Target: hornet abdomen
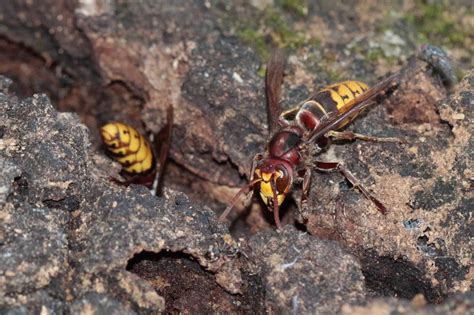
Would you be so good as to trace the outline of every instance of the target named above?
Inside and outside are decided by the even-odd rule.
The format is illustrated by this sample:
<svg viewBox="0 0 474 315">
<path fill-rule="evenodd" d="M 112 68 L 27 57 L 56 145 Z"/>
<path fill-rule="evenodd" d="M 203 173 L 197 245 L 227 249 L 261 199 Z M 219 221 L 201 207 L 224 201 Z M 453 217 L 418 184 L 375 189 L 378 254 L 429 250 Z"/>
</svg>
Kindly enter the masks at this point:
<svg viewBox="0 0 474 315">
<path fill-rule="evenodd" d="M 281 114 L 281 120 L 289 122 L 295 120 L 299 126 L 309 131 L 315 129 L 319 124 L 322 118 L 331 112 L 338 112 L 342 113 L 348 110 L 357 103 L 351 102 L 353 100 L 369 89 L 365 83 L 358 81 L 344 81 L 326 87 L 315 94 L 298 107 L 286 111 Z M 349 117 L 341 126 L 341 128 L 351 121 L 354 117 Z"/>
<path fill-rule="evenodd" d="M 125 124 L 117 122 L 113 122 L 105 125 L 101 128 L 101 133 L 104 144 L 115 160 L 121 164 L 124 172 L 131 174 L 145 174 L 153 171 L 155 166 L 154 159 L 154 155 L 151 147 L 149 141 L 134 128 Z"/>
</svg>

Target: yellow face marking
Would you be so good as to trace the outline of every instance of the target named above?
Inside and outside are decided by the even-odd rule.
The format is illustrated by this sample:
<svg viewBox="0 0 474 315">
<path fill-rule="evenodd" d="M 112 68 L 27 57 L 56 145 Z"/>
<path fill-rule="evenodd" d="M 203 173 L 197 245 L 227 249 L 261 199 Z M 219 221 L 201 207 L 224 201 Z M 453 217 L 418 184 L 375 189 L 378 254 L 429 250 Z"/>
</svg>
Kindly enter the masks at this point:
<svg viewBox="0 0 474 315">
<path fill-rule="evenodd" d="M 271 173 L 262 173 L 261 175 L 261 179 L 262 178 L 264 182 L 269 182 L 273 174 Z"/>
<path fill-rule="evenodd" d="M 281 194 L 277 195 L 277 197 L 278 205 L 280 206 L 284 200 L 286 196 L 284 194 Z"/>
<path fill-rule="evenodd" d="M 261 178 L 261 171 L 259 169 L 255 169 L 255 173 L 257 177 L 257 178 Z"/>
<path fill-rule="evenodd" d="M 269 205 L 271 199 L 272 201 L 273 199 L 273 190 L 270 181 L 273 175 L 276 178 L 280 178 L 284 175 L 283 174 L 280 170 L 275 173 L 261 173 L 261 176 L 262 180 L 260 183 L 260 195 L 262 199 L 266 205 Z M 289 189 L 285 189 L 285 193 L 280 193 L 277 191 L 277 195 L 278 205 L 281 205 L 285 198 L 285 194 L 288 190 Z M 256 170 L 256 174 L 258 170 Z"/>
<path fill-rule="evenodd" d="M 274 199 L 273 198 L 273 195 L 270 197 L 266 195 L 264 195 L 261 191 L 260 194 L 261 198 L 265 204 L 266 205 L 268 206 L 270 204 L 270 200 Z M 280 194 L 276 196 L 278 197 L 277 198 L 278 203 L 279 207 L 283 202 L 286 196 L 284 194 Z"/>
<path fill-rule="evenodd" d="M 273 193 L 272 188 L 270 182 L 267 182 L 263 181 L 261 182 L 260 183 L 260 191 L 264 196 L 273 198 Z"/>
</svg>

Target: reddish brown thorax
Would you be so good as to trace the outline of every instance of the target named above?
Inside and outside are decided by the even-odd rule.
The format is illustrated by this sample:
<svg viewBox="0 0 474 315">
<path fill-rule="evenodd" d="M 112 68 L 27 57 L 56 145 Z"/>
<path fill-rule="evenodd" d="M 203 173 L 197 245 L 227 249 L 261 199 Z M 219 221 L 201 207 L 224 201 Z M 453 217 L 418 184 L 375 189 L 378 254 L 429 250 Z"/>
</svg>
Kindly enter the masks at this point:
<svg viewBox="0 0 474 315">
<path fill-rule="evenodd" d="M 294 177 L 294 170 L 300 161 L 301 157 L 299 151 L 299 146 L 301 143 L 302 130 L 295 126 L 291 126 L 276 133 L 272 138 L 269 144 L 268 151 L 269 156 L 260 161 L 257 165 L 255 171 L 254 178 L 261 179 L 259 186 L 262 199 L 267 205 L 273 204 L 274 196 L 274 192 L 276 194 L 278 205 L 281 205 L 286 195 L 290 191 Z"/>
<path fill-rule="evenodd" d="M 302 134 L 301 129 L 293 126 L 293 127 L 288 129 L 282 130 L 276 133 L 272 138 L 269 144 L 269 156 L 272 158 L 278 158 L 286 161 L 295 167 L 301 159 L 298 146 L 301 144 L 301 138 Z"/>
</svg>

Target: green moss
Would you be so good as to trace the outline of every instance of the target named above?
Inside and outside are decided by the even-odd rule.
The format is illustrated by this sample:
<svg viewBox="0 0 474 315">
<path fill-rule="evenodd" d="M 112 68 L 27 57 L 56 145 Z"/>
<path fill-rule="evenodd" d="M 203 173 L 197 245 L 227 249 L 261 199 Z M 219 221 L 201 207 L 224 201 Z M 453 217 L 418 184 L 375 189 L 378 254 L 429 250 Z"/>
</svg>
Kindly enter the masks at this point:
<svg viewBox="0 0 474 315">
<path fill-rule="evenodd" d="M 301 17 L 305 17 L 308 13 L 308 5 L 307 1 L 303 0 L 282 0 L 281 3 L 282 8 L 296 14 Z"/>
<path fill-rule="evenodd" d="M 242 40 L 248 44 L 252 45 L 262 59 L 264 60 L 268 59 L 269 55 L 269 48 L 266 42 L 263 34 L 257 30 L 247 27 L 242 29 L 237 32 L 237 36 Z"/>
<path fill-rule="evenodd" d="M 385 56 L 382 50 L 378 49 L 376 49 L 369 51 L 367 54 L 367 60 L 371 62 L 375 62 L 379 60 L 384 58 Z"/>
<path fill-rule="evenodd" d="M 259 77 L 264 78 L 266 73 L 266 64 L 261 64 L 263 65 L 259 67 L 258 72 L 259 73 L 257 73 Z"/>
<path fill-rule="evenodd" d="M 343 71 L 338 69 L 326 68 L 326 74 L 328 78 L 329 84 L 335 83 L 343 81 L 346 77 L 344 72 Z"/>
<path fill-rule="evenodd" d="M 407 23 L 415 28 L 418 32 L 417 41 L 420 43 L 431 42 L 437 44 L 453 46 L 458 46 L 463 44 L 468 35 L 469 37 L 468 30 L 464 30 L 450 13 L 451 7 L 447 4 L 440 2 L 426 3 L 420 0 L 416 0 L 415 3 L 415 10 L 411 13 L 408 14 L 402 19 Z"/>
<path fill-rule="evenodd" d="M 293 29 L 291 23 L 286 20 L 282 14 L 277 10 L 273 9 L 269 9 L 265 11 L 264 23 L 265 27 L 270 30 L 270 35 L 274 44 L 279 47 L 285 48 L 296 49 L 316 41 L 310 38 L 305 32 Z"/>
<path fill-rule="evenodd" d="M 399 59 L 393 56 L 387 56 L 382 49 L 378 48 L 375 48 L 368 51 L 366 59 L 368 62 L 373 63 L 377 62 L 380 60 L 384 60 L 390 64 L 395 64 L 397 61 Z"/>
<path fill-rule="evenodd" d="M 282 10 L 285 0 L 281 7 L 269 7 L 259 12 L 245 20 L 235 21 L 240 25 L 235 25 L 236 35 L 242 40 L 253 47 L 263 60 L 267 59 L 273 47 L 277 47 L 292 50 L 310 45 L 315 46 L 319 45 L 319 40 L 308 35 L 308 33 L 303 31 L 297 30 L 293 27 L 295 21 L 284 14 Z M 303 1 L 289 1 L 286 5 L 295 5 Z"/>
<path fill-rule="evenodd" d="M 330 53 L 322 54 L 314 52 L 316 53 L 309 53 L 305 61 L 304 60 L 305 67 L 314 73 L 317 73 L 317 79 L 319 83 L 325 85 L 342 81 L 347 78 L 347 75 L 343 69 L 339 67 L 340 64 L 337 59 L 335 54 Z"/>
</svg>

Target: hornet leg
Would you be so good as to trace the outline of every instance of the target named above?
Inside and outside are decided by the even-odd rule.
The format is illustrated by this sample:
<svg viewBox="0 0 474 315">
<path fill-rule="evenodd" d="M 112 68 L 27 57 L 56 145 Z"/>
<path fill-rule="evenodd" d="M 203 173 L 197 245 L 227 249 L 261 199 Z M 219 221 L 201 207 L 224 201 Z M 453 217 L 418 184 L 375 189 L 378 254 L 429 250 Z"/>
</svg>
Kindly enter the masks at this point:
<svg viewBox="0 0 474 315">
<path fill-rule="evenodd" d="M 256 167 L 258 162 L 259 161 L 263 159 L 263 154 L 259 153 L 257 153 L 254 157 L 252 161 L 252 164 L 250 176 L 250 182 L 254 180 L 254 176 Z"/>
<path fill-rule="evenodd" d="M 270 181 L 271 186 L 273 194 L 273 208 L 274 220 L 276 224 L 278 229 L 281 229 L 282 227 L 279 216 L 279 207 L 277 193 L 277 189 L 276 184 L 273 178 L 273 176 Z"/>
<path fill-rule="evenodd" d="M 347 140 L 352 141 L 358 139 L 363 141 L 378 142 L 401 143 L 407 143 L 406 141 L 398 138 L 392 137 L 374 137 L 360 134 L 349 131 L 330 131 L 326 133 L 326 137 L 327 136 L 331 138 L 335 141 L 340 141 Z"/>
<path fill-rule="evenodd" d="M 341 173 L 353 186 L 353 187 L 358 189 L 365 197 L 373 202 L 382 214 L 387 214 L 387 208 L 372 194 L 364 187 L 356 177 L 339 162 L 330 162 L 316 161 L 315 166 L 317 170 L 328 172 L 337 171 Z"/>
<path fill-rule="evenodd" d="M 157 173 L 157 181 L 155 189 L 155 196 L 162 196 L 163 192 L 163 181 L 166 164 L 168 158 L 171 141 L 173 130 L 173 108 L 170 104 L 167 111 L 167 122 L 165 126 L 160 130 L 158 134 L 155 138 L 153 144 L 155 147 L 156 152 L 159 152 L 159 169 Z"/>
<path fill-rule="evenodd" d="M 311 169 L 309 168 L 305 168 L 304 171 L 302 188 L 302 192 L 300 202 L 300 209 L 303 209 L 304 206 L 306 206 L 308 194 L 310 186 L 311 178 Z"/>
<path fill-rule="evenodd" d="M 255 155 L 252 163 L 252 167 L 250 177 L 250 183 L 247 185 L 241 188 L 237 193 L 232 199 L 230 203 L 224 211 L 220 216 L 218 220 L 218 221 L 222 222 L 227 216 L 230 213 L 234 206 L 237 201 L 242 194 L 246 195 L 253 190 L 255 184 L 261 181 L 261 179 L 254 180 L 254 175 L 255 169 L 257 165 L 257 162 L 263 158 L 262 154 L 259 153 Z"/>
</svg>

